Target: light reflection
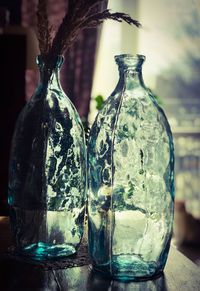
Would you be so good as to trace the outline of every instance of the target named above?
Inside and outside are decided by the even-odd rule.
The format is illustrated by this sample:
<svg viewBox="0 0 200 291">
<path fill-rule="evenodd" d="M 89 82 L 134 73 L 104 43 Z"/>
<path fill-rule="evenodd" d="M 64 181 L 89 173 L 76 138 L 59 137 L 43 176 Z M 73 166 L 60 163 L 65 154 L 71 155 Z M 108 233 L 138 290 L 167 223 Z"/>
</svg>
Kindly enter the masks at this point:
<svg viewBox="0 0 200 291">
<path fill-rule="evenodd" d="M 138 291 L 143 291 L 147 290 L 156 291 L 163 291 L 167 290 L 166 282 L 164 274 L 159 277 L 154 279 L 155 280 L 151 280 L 140 282 L 124 282 L 110 279 L 103 277 L 100 273 L 96 273 L 92 270 L 88 277 L 87 286 L 87 291 L 103 291 L 101 290 L 108 291 L 133 291 L 131 290 Z"/>
</svg>

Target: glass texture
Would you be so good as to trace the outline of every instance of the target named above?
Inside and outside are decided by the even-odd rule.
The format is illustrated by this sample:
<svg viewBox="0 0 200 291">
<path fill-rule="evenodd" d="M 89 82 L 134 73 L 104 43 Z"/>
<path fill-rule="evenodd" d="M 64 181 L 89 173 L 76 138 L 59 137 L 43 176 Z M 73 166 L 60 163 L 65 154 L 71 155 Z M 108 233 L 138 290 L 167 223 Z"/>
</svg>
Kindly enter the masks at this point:
<svg viewBox="0 0 200 291">
<path fill-rule="evenodd" d="M 59 80 L 59 72 L 64 58 L 61 55 L 55 58 L 56 68 L 52 71 L 48 62 L 43 56 L 38 56 L 37 61 L 40 72 L 40 78 L 38 86 L 35 92 L 22 111 L 19 116 L 13 138 L 10 162 L 9 185 L 8 201 L 10 206 L 10 213 L 11 229 L 13 234 L 16 247 L 19 253 L 37 260 L 47 260 L 70 255 L 76 252 L 82 238 L 84 218 L 86 190 L 86 161 L 85 138 L 84 131 L 80 119 L 76 110 L 61 88 Z"/>
<path fill-rule="evenodd" d="M 88 236 L 89 250 L 94 269 L 99 271 L 110 277 L 123 280 L 141 280 L 150 278 L 161 273 L 166 263 L 172 234 L 174 201 L 174 160 L 172 134 L 164 112 L 158 105 L 150 92 L 143 83 L 141 67 L 145 59 L 144 56 L 121 55 L 114 57 L 119 68 L 119 81 L 114 91 L 104 104 L 99 112 L 91 129 L 88 144 Z"/>
</svg>

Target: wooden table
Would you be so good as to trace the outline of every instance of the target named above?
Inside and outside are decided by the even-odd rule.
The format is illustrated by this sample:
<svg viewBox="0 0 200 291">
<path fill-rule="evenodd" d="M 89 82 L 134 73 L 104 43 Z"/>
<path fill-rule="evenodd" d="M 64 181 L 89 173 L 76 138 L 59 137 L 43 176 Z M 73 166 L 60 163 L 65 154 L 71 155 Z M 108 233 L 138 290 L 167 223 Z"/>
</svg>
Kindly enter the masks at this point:
<svg viewBox="0 0 200 291">
<path fill-rule="evenodd" d="M 0 265 L 1 269 L 0 274 L 0 290 L 26 290 L 55 291 L 59 290 L 68 291 L 134 291 L 140 290 L 141 291 L 149 290 L 164 291 L 168 290 L 172 291 L 200 291 L 200 268 L 173 247 L 171 246 L 169 255 L 163 276 L 153 280 L 142 282 L 132 282 L 126 283 L 115 280 L 105 279 L 101 275 L 93 273 L 91 265 L 86 265 L 79 267 L 75 267 L 64 269 L 50 268 L 49 270 L 38 267 L 36 263 L 34 263 L 16 260 L 6 255 L 7 247 L 12 243 L 9 231 L 9 219 L 6 217 L 0 217 Z"/>
</svg>

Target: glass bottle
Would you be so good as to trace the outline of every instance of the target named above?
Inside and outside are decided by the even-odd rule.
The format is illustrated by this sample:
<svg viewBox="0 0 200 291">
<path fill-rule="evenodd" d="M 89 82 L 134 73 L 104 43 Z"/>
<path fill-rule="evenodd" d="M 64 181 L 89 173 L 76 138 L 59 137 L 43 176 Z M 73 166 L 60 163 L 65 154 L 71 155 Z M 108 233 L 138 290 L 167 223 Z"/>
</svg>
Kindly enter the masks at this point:
<svg viewBox="0 0 200 291">
<path fill-rule="evenodd" d="M 119 81 L 114 91 L 101 108 L 91 129 L 88 144 L 88 235 L 89 251 L 94 269 L 101 272 L 110 277 L 123 280 L 141 280 L 148 279 L 161 274 L 167 259 L 173 226 L 174 190 L 174 165 L 173 142 L 170 127 L 163 111 L 156 102 L 150 91 L 145 87 L 142 76 L 142 67 L 145 57 L 141 55 L 134 56 L 130 55 L 119 55 L 114 58 L 119 68 Z"/>
<path fill-rule="evenodd" d="M 54 259 L 75 253 L 81 241 L 83 230 L 85 197 L 86 193 L 86 161 L 85 138 L 83 127 L 77 112 L 73 105 L 63 91 L 59 80 L 60 76 L 60 68 L 64 60 L 63 56 L 52 57 L 51 59 L 44 55 L 41 55 L 36 58 L 40 73 L 39 81 L 37 89 L 20 114 L 17 122 L 13 138 L 10 160 L 9 185 L 8 202 L 10 206 L 10 216 L 11 228 L 17 252 L 36 260 L 43 260 Z"/>
</svg>

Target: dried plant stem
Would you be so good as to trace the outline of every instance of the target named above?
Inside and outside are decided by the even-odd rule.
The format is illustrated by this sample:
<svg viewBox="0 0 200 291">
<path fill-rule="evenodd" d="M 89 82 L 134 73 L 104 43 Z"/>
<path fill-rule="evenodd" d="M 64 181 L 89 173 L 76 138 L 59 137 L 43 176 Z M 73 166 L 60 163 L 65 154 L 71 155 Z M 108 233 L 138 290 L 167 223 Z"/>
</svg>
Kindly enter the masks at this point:
<svg viewBox="0 0 200 291">
<path fill-rule="evenodd" d="M 86 18 L 91 9 L 99 3 L 105 1 L 103 0 L 82 0 L 76 1 L 78 0 L 70 1 L 69 0 L 68 10 L 61 24 L 53 41 L 51 50 L 51 54 L 63 54 L 66 49 L 73 43 L 76 38 L 76 37 L 80 30 L 81 24 Z"/>
<path fill-rule="evenodd" d="M 41 53 L 42 54 L 46 54 L 49 50 L 51 46 L 52 38 L 52 27 L 49 26 L 49 24 L 46 7 L 46 0 L 39 0 L 38 4 L 37 15 L 37 22 L 38 34 L 39 46 Z"/>
<path fill-rule="evenodd" d="M 124 21 L 129 24 L 138 27 L 141 25 L 138 21 L 132 19 L 128 14 L 116 12 L 117 13 L 111 13 L 110 10 L 105 10 L 102 12 L 95 13 L 92 9 L 105 0 L 68 0 L 68 8 L 64 18 L 52 42 L 52 30 L 49 26 L 47 14 L 46 9 L 46 0 L 39 0 L 38 7 L 37 15 L 38 19 L 38 36 L 41 53 L 51 56 L 61 55 L 72 45 L 80 31 L 86 28 L 90 28 L 95 27 L 102 23 L 104 20 L 109 19 L 114 20 L 120 22 Z"/>
<path fill-rule="evenodd" d="M 103 22 L 104 20 L 109 19 L 114 20 L 120 22 L 124 21 L 130 25 L 134 25 L 138 27 L 142 26 L 141 25 L 137 20 L 133 20 L 128 14 L 116 12 L 117 13 L 110 13 L 110 10 L 104 10 L 103 12 L 92 15 L 85 20 L 81 25 L 82 30 L 83 29 L 87 27 L 95 27 Z"/>
</svg>

